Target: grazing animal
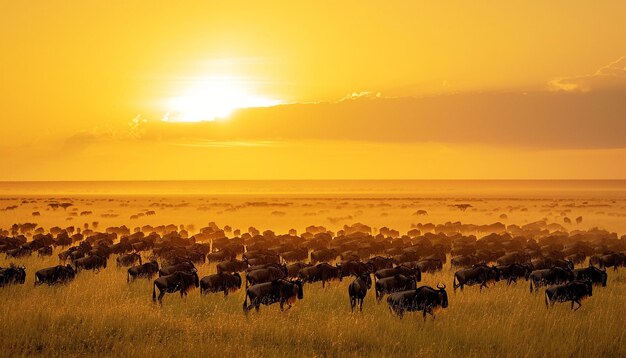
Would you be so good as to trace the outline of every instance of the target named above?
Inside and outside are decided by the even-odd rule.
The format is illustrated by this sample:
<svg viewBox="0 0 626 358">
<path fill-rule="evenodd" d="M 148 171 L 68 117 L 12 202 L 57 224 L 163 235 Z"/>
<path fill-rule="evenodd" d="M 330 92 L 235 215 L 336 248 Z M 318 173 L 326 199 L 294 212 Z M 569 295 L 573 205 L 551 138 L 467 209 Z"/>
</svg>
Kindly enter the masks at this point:
<svg viewBox="0 0 626 358">
<path fill-rule="evenodd" d="M 571 302 L 571 308 L 575 311 L 582 307 L 581 300 L 592 296 L 592 281 L 580 281 L 576 280 L 562 285 L 547 288 L 545 294 L 546 307 L 551 307 L 557 302 Z M 578 304 L 578 307 L 574 309 L 574 303 Z"/>
<path fill-rule="evenodd" d="M 451 267 L 455 267 L 470 268 L 473 266 L 478 265 L 481 261 L 481 259 L 475 255 L 459 255 L 461 256 L 456 256 L 451 258 L 450 263 L 451 263 Z"/>
<path fill-rule="evenodd" d="M 372 282 L 370 274 L 366 273 L 367 274 L 363 274 L 357 278 L 349 285 L 348 290 L 349 295 L 350 299 L 351 311 L 354 312 L 354 309 L 357 304 L 359 305 L 359 309 L 362 313 L 363 302 L 368 290 L 372 287 Z"/>
<path fill-rule="evenodd" d="M 622 266 L 626 266 L 626 253 L 612 253 L 609 254 L 598 256 L 595 255 L 591 257 L 589 262 L 594 265 L 598 265 L 600 268 L 604 268 L 613 267 L 614 271 L 617 271 L 618 267 Z"/>
<path fill-rule="evenodd" d="M 132 253 L 130 254 L 122 254 L 116 258 L 117 266 L 119 267 L 126 266 L 130 266 L 136 263 L 138 261 L 141 266 L 142 262 L 141 256 L 137 253 Z"/>
<path fill-rule="evenodd" d="M 483 287 L 487 288 L 489 282 L 498 282 L 500 279 L 500 272 L 496 266 L 476 265 L 471 268 L 460 270 L 455 272 L 453 286 L 455 292 L 458 287 L 462 292 L 464 285 L 471 286 L 479 283 L 481 291 Z"/>
<path fill-rule="evenodd" d="M 572 270 L 574 269 L 574 264 L 572 261 L 560 259 L 544 258 L 538 258 L 540 259 L 532 260 L 531 264 L 534 270 L 544 269 L 548 269 L 554 267 L 559 267 Z"/>
<path fill-rule="evenodd" d="M 159 266 L 156 260 L 146 263 L 136 266 L 130 267 L 128 270 L 127 282 L 130 282 L 140 277 L 144 277 L 150 279 L 159 272 Z"/>
<path fill-rule="evenodd" d="M 400 274 L 409 277 L 415 277 L 416 281 L 420 282 L 422 277 L 421 272 L 419 268 L 410 268 L 406 266 L 401 265 L 393 268 L 377 270 L 374 275 L 376 279 L 380 279 L 394 276 Z"/>
<path fill-rule="evenodd" d="M 411 290 L 416 288 L 416 281 L 415 277 L 409 277 L 400 274 L 390 277 L 383 278 L 375 282 L 375 290 L 377 303 L 381 301 L 385 294 L 402 291 Z"/>
<path fill-rule="evenodd" d="M 325 287 L 325 283 L 330 281 L 338 279 L 340 281 L 342 280 L 341 267 L 333 266 L 327 263 L 321 263 L 314 266 L 302 268 L 298 274 L 299 279 L 304 283 L 312 283 L 322 281 L 322 287 Z"/>
<path fill-rule="evenodd" d="M 554 267 L 549 269 L 535 270 L 530 274 L 530 292 L 537 292 L 538 292 L 539 288 L 543 286 L 563 284 L 573 280 L 574 278 L 574 274 L 572 270 L 560 268 L 561 267 Z M 534 286 L 534 291 L 533 290 L 533 284 Z"/>
<path fill-rule="evenodd" d="M 312 267 L 314 265 L 307 263 L 298 262 L 291 264 L 287 265 L 287 276 L 291 278 L 297 278 L 300 271 L 304 268 L 308 267 Z"/>
<path fill-rule="evenodd" d="M 441 286 L 437 285 L 437 289 L 427 286 L 422 286 L 416 289 L 403 291 L 390 294 L 387 301 L 390 311 L 402 318 L 405 312 L 422 311 L 424 322 L 426 319 L 426 315 L 429 314 L 434 317 L 435 310 L 439 308 L 448 308 L 448 298 L 445 285 Z"/>
<path fill-rule="evenodd" d="M 107 267 L 107 259 L 104 257 L 96 255 L 92 255 L 94 256 L 89 256 L 78 259 L 74 261 L 75 269 L 77 272 L 81 269 L 90 270 L 99 270 Z"/>
<path fill-rule="evenodd" d="M 433 272 L 441 271 L 443 267 L 443 262 L 439 259 L 424 259 L 419 261 L 418 261 L 416 265 L 420 270 L 422 272 L 435 273 Z"/>
<path fill-rule="evenodd" d="M 388 268 L 392 268 L 394 263 L 392 258 L 377 256 L 375 256 L 367 261 L 366 264 L 372 268 L 371 272 L 375 272 L 382 269 Z"/>
<path fill-rule="evenodd" d="M 6 251 L 6 257 L 18 258 L 26 256 L 30 256 L 32 254 L 32 250 L 29 249 L 24 247 L 19 247 L 21 248 L 11 249 Z"/>
<path fill-rule="evenodd" d="M 606 271 L 597 268 L 593 266 L 590 266 L 586 268 L 576 269 L 574 270 L 575 280 L 580 281 L 589 281 L 595 284 L 600 284 L 604 287 L 606 287 L 607 279 L 607 275 Z"/>
<path fill-rule="evenodd" d="M 315 263 L 322 262 L 326 262 L 334 260 L 338 255 L 337 251 L 334 249 L 320 249 L 322 250 L 313 251 L 311 254 L 311 262 L 315 264 Z"/>
<path fill-rule="evenodd" d="M 195 266 L 192 262 L 182 262 L 177 264 L 168 266 L 163 268 L 159 270 L 159 276 L 167 276 L 179 271 L 190 273 L 196 272 L 197 270 Z"/>
<path fill-rule="evenodd" d="M 532 269 L 529 264 L 522 264 L 512 263 L 514 264 L 497 266 L 500 273 L 500 280 L 506 280 L 509 285 L 513 282 L 517 282 L 517 279 L 523 278 L 528 281 Z"/>
<path fill-rule="evenodd" d="M 227 272 L 225 273 L 240 272 L 245 271 L 249 264 L 245 261 L 235 260 L 237 259 L 229 261 L 219 262 L 216 267 L 218 273 Z"/>
<path fill-rule="evenodd" d="M 48 245 L 42 247 L 37 250 L 38 256 L 42 257 L 47 256 L 52 256 L 53 251 L 52 246 Z"/>
<path fill-rule="evenodd" d="M 371 273 L 373 269 L 373 266 L 359 261 L 350 260 L 341 263 L 340 265 L 342 274 L 343 277 L 350 276 L 360 277 L 362 275 L 367 273 Z"/>
<path fill-rule="evenodd" d="M 45 283 L 49 285 L 53 285 L 59 283 L 66 283 L 74 279 L 76 273 L 74 269 L 71 265 L 67 264 L 66 266 L 58 265 L 53 267 L 41 269 L 35 273 L 35 286 Z"/>
<path fill-rule="evenodd" d="M 270 305 L 279 302 L 281 311 L 283 311 L 286 302 L 290 309 L 297 299 L 303 299 L 303 283 L 301 280 L 289 281 L 283 279 L 279 279 L 274 281 L 251 286 L 247 289 L 245 299 L 243 305 L 243 310 L 246 313 L 254 307 L 258 312 L 261 304 Z M 250 305 L 248 305 L 248 297 L 250 300 Z"/>
<path fill-rule="evenodd" d="M 26 271 L 24 266 L 17 266 L 11 265 L 10 267 L 4 268 L 0 267 L 0 287 L 12 284 L 24 284 L 26 277 Z"/>
<path fill-rule="evenodd" d="M 286 268 L 284 270 L 274 267 L 266 267 L 268 268 L 259 269 L 251 271 L 246 274 L 246 287 L 258 284 L 267 282 L 271 282 L 275 280 L 285 278 L 286 276 Z"/>
<path fill-rule="evenodd" d="M 567 260 L 571 262 L 575 265 L 579 265 L 584 263 L 586 259 L 586 254 L 583 252 L 578 252 L 567 256 L 566 259 Z"/>
<path fill-rule="evenodd" d="M 200 281 L 200 294 L 212 293 L 219 292 L 223 292 L 225 298 L 229 292 L 233 292 L 240 288 L 242 284 L 242 279 L 238 271 L 233 274 L 225 272 L 219 273 L 203 277 Z"/>
<path fill-rule="evenodd" d="M 199 280 L 197 272 L 190 273 L 188 272 L 179 271 L 170 275 L 162 276 L 154 280 L 153 285 L 153 293 L 152 298 L 154 303 L 158 301 L 162 305 L 162 299 L 165 294 L 168 293 L 180 292 L 181 298 L 191 289 L 199 286 Z M 157 300 L 156 291 L 157 287 L 159 290 L 159 295 Z"/>
</svg>

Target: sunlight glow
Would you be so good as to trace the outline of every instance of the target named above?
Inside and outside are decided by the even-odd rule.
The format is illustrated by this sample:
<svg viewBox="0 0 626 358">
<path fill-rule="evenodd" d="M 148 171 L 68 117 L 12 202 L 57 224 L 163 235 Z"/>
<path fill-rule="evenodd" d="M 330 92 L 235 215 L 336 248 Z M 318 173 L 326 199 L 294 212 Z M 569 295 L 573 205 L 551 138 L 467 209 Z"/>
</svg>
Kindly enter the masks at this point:
<svg viewBox="0 0 626 358">
<path fill-rule="evenodd" d="M 211 121 L 226 118 L 232 114 L 235 109 L 257 107 L 267 107 L 277 105 L 282 103 L 282 101 L 253 94 L 246 82 L 232 77 L 210 77 L 196 82 L 181 96 L 170 98 L 166 104 L 169 110 L 164 117 L 162 121 L 173 122 L 192 122 Z"/>
</svg>

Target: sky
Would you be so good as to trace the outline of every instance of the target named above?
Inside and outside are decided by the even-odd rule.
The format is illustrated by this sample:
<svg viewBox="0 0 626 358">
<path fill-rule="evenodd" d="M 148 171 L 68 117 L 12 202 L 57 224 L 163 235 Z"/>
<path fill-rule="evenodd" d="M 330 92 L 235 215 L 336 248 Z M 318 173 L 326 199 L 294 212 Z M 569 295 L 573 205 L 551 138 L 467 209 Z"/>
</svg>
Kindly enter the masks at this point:
<svg viewBox="0 0 626 358">
<path fill-rule="evenodd" d="M 198 1 L 155 2 L 151 1 L 0 1 L 0 166 L 0 180 L 344 179 L 626 179 L 626 115 L 626 1 L 348 1 L 336 2 L 250 1 L 246 2 Z"/>
</svg>

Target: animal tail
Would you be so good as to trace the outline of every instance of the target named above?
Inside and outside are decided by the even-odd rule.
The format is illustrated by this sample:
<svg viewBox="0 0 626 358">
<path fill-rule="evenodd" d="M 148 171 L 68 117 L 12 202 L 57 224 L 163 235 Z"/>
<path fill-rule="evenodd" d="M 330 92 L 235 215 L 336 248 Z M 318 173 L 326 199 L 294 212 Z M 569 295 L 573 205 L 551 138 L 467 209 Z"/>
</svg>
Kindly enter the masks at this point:
<svg viewBox="0 0 626 358">
<path fill-rule="evenodd" d="M 533 281 L 531 278 L 530 283 L 530 293 L 534 292 L 533 291 Z"/>
<path fill-rule="evenodd" d="M 153 302 L 156 302 L 156 282 L 154 282 L 153 285 L 153 293 L 152 298 Z"/>
<path fill-rule="evenodd" d="M 458 286 L 457 283 L 457 277 L 455 273 L 453 281 L 453 288 L 455 291 Z"/>
<path fill-rule="evenodd" d="M 548 290 L 546 290 L 545 295 L 545 303 L 547 308 L 549 308 L 549 303 Z"/>
<path fill-rule="evenodd" d="M 131 282 L 130 281 L 130 271 L 127 271 L 127 283 Z"/>
</svg>

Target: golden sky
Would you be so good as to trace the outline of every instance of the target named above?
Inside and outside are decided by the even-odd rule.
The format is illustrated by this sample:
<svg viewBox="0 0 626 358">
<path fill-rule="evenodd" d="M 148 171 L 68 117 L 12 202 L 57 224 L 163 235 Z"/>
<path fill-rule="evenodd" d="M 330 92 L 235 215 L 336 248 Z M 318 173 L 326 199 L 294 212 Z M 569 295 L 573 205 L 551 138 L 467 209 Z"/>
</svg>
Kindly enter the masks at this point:
<svg viewBox="0 0 626 358">
<path fill-rule="evenodd" d="M 0 180 L 212 179 L 547 178 L 626 178 L 626 142 L 626 1 L 319 1 L 310 3 L 290 1 L 178 1 L 174 2 L 132 1 L 0 1 L 0 132 L 0 166 Z"/>
</svg>

